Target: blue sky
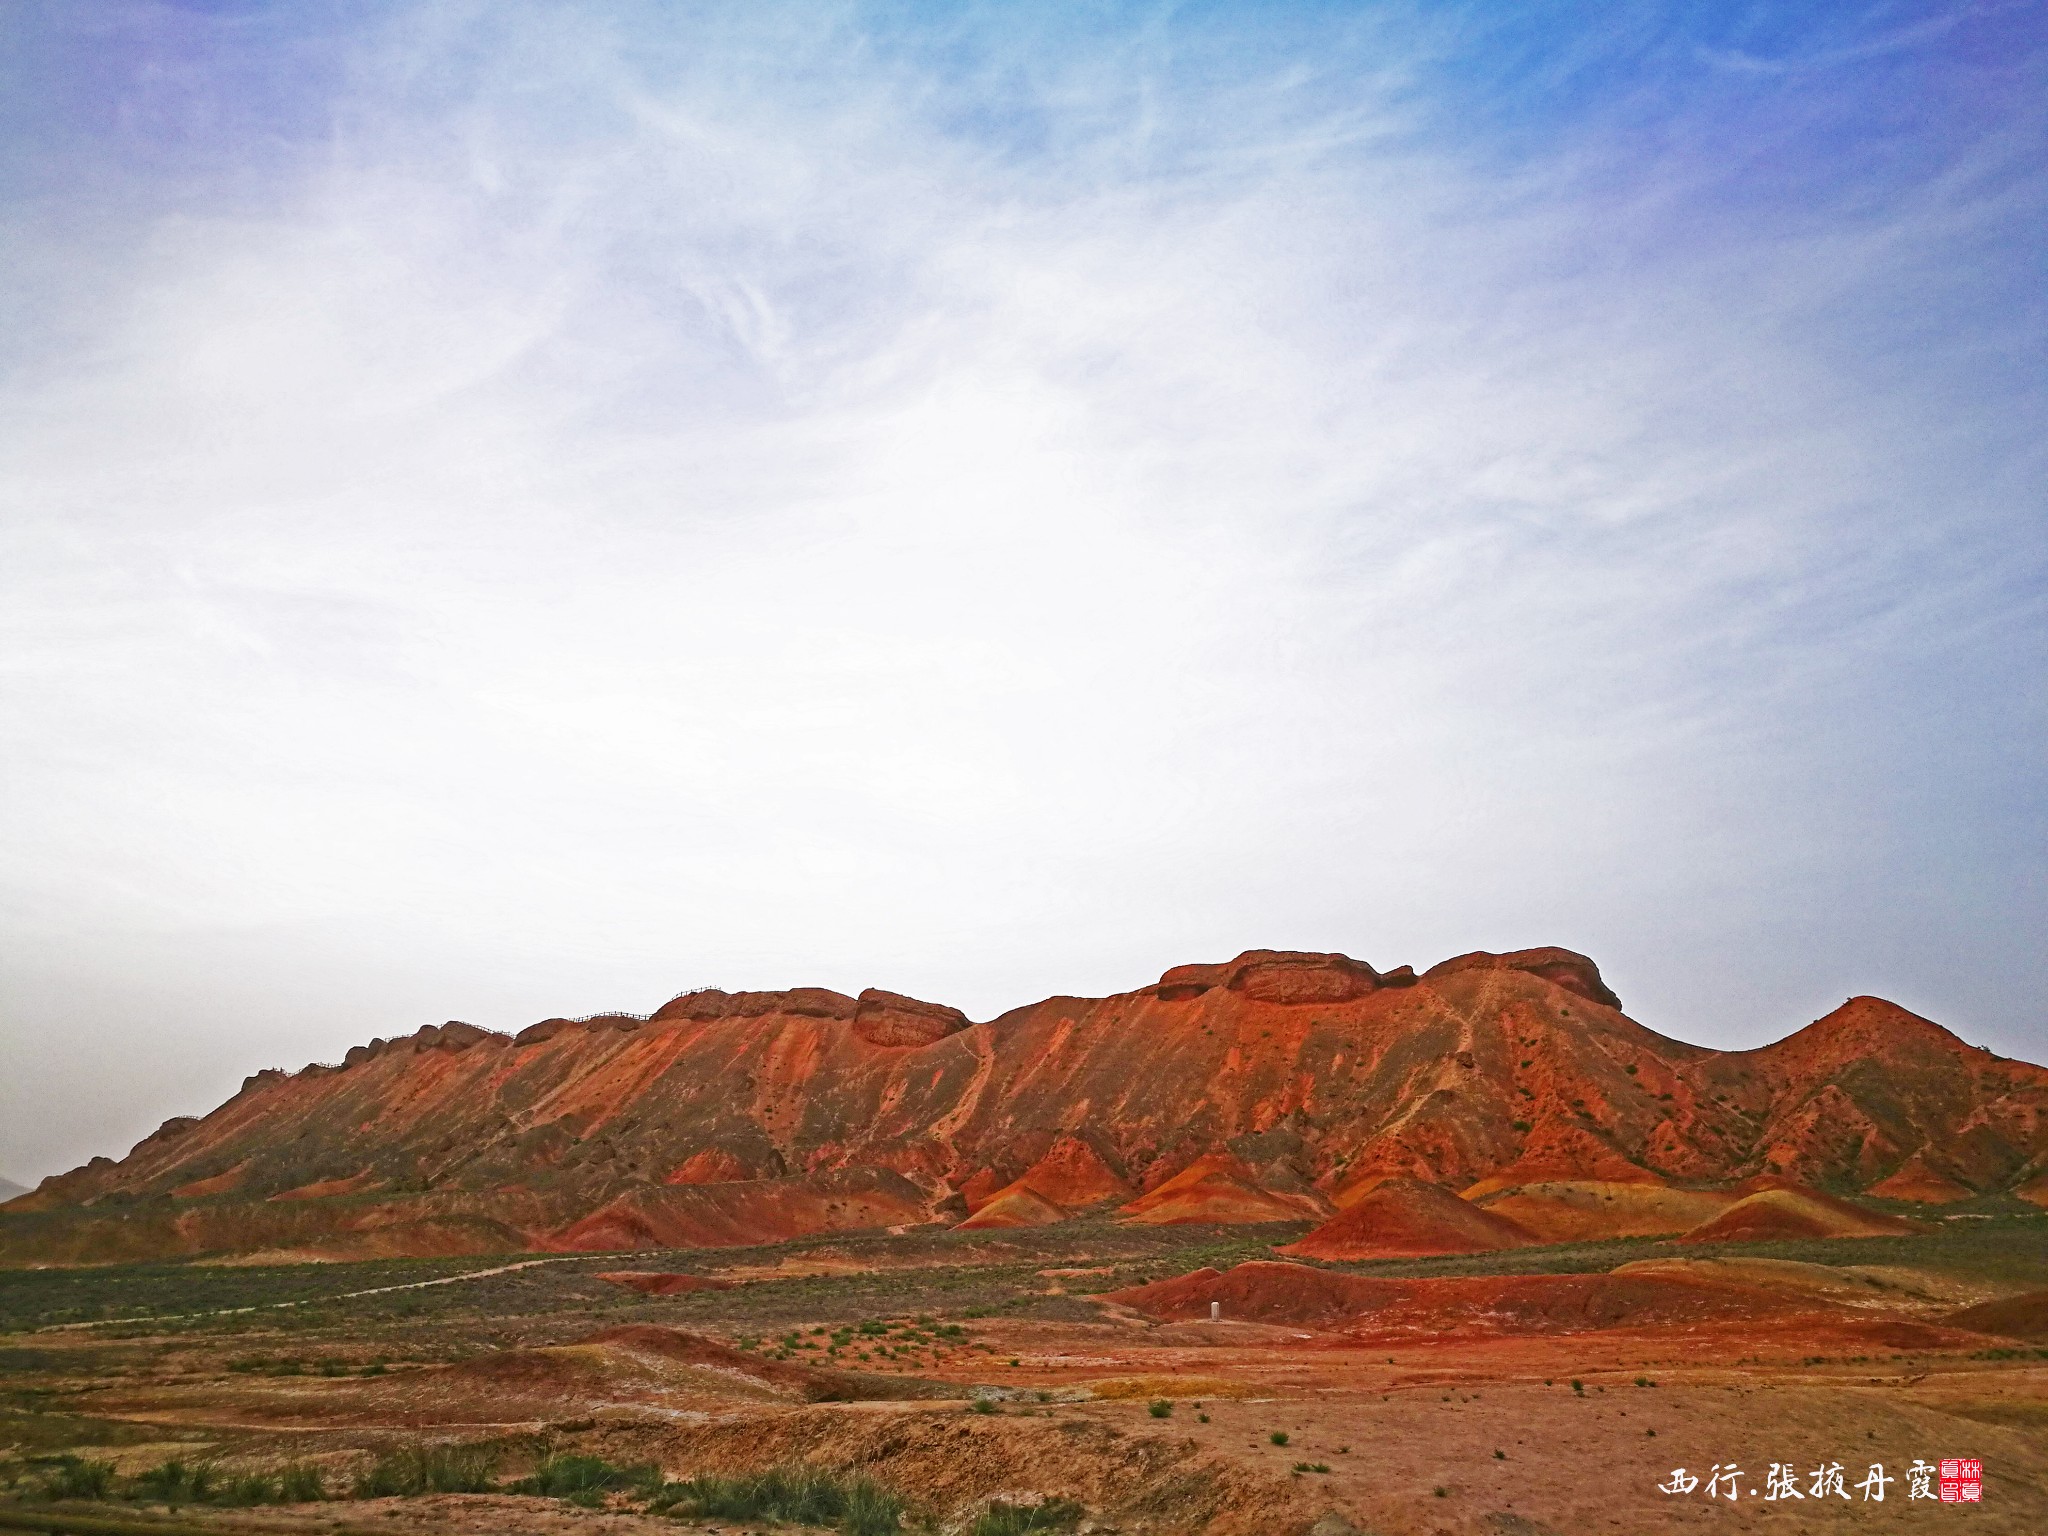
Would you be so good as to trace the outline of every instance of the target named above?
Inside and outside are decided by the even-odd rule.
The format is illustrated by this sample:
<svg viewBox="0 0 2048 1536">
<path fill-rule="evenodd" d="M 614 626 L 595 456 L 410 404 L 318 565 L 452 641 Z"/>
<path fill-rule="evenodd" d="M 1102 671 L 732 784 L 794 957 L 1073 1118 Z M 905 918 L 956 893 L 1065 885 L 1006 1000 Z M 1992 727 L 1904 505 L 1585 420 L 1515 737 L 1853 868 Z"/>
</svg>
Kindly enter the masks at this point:
<svg viewBox="0 0 2048 1536">
<path fill-rule="evenodd" d="M 1052 992 L 1107 992 L 1252 945 L 1341 949 L 1385 966 L 1548 942 L 1591 952 L 1644 1023 L 1703 1044 L 1755 1046 L 1864 991 L 1888 995 L 2002 1051 L 2043 1059 L 2043 281 L 2048 24 L 2029 6 L 408 6 L 114 3 L 12 6 L 0 22 L 0 305 L 0 1172 L 32 1179 L 216 1102 L 247 1073 L 454 1016 L 493 1026 L 658 1001 L 685 986 L 884 985 L 992 1014 Z"/>
</svg>

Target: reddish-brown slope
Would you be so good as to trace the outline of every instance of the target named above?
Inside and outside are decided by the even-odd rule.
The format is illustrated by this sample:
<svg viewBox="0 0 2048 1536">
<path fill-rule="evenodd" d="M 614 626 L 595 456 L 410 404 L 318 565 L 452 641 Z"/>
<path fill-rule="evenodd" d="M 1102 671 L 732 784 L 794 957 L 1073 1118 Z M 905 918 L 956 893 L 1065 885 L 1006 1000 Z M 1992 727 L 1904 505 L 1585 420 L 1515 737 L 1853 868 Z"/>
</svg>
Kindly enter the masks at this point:
<svg viewBox="0 0 2048 1536">
<path fill-rule="evenodd" d="M 1307 1192 L 1272 1188 L 1239 1159 L 1226 1153 L 1203 1156 L 1170 1178 L 1118 1209 L 1119 1220 L 1147 1225 L 1281 1222 L 1319 1216 L 1329 1207 Z"/>
<path fill-rule="evenodd" d="M 1971 1199 L 1977 1192 L 1932 1167 L 1925 1150 L 1914 1154 L 1906 1163 L 1886 1178 L 1870 1186 L 1867 1192 L 1879 1198 L 1929 1204 L 1951 1204 Z"/>
<path fill-rule="evenodd" d="M 970 1179 L 961 1192 L 973 1213 L 960 1225 L 967 1229 L 1045 1225 L 1076 1213 L 1129 1198 L 1134 1192 L 1086 1139 L 1064 1134 L 1020 1178 L 988 1194 L 989 1178 Z"/>
<path fill-rule="evenodd" d="M 1480 1208 L 1437 1185 L 1405 1178 L 1389 1178 L 1296 1242 L 1277 1251 L 1315 1259 L 1339 1261 L 1481 1252 L 1534 1245 L 1539 1239 L 1510 1219 Z"/>
<path fill-rule="evenodd" d="M 1811 1190 L 1768 1189 L 1749 1195 L 1676 1239 L 1686 1243 L 1893 1236 L 1923 1230 L 1909 1221 L 1884 1215 Z"/>
<path fill-rule="evenodd" d="M 1659 1184 L 1571 1179 L 1520 1185 L 1477 1200 L 1485 1210 L 1512 1220 L 1547 1244 L 1683 1233 L 1713 1218 L 1740 1198 L 1732 1193 L 1678 1189 Z"/>
<path fill-rule="evenodd" d="M 1731 1286 L 1710 1286 L 1656 1276 L 1585 1274 L 1397 1279 L 1349 1275 L 1287 1264 L 1251 1262 L 1222 1273 L 1209 1269 L 1108 1295 L 1105 1299 L 1164 1320 L 1205 1320 L 1216 1302 L 1223 1319 L 1297 1325 L 1369 1336 L 1569 1333 L 1611 1328 L 1675 1326 L 1712 1321 L 1741 1321 L 1812 1310 L 1812 1302 Z"/>
<path fill-rule="evenodd" d="M 2038 1290 L 1981 1303 L 1950 1315 L 1943 1320 L 1948 1326 L 2013 1338 L 2048 1341 L 2048 1291 Z"/>
<path fill-rule="evenodd" d="M 1780 1173 L 1808 1184 L 1870 1186 L 1911 1160 L 1924 1175 L 1945 1178 L 1971 1191 L 2005 1187 L 2040 1155 L 2048 1128 L 2048 1075 L 2039 1067 L 2002 1058 L 1968 1045 L 1938 1025 L 1882 999 L 1858 996 L 1814 1024 L 1760 1050 L 1714 1056 L 1696 1075 L 1697 1091 L 1759 1123 L 1737 1172 Z"/>
<path fill-rule="evenodd" d="M 755 1180 L 713 1185 L 633 1189 L 545 1240 L 545 1247 L 574 1252 L 604 1252 L 638 1248 L 742 1246 L 825 1232 L 874 1229 L 919 1223 L 924 1219 L 927 1196 L 915 1185 L 888 1170 L 853 1168 L 797 1179 Z"/>
<path fill-rule="evenodd" d="M 0 1212 L 0 1260 L 105 1258 L 246 1248 L 445 1252 L 593 1243 L 741 1241 L 857 1222 L 950 1221 L 1015 1184 L 1064 1209 L 1157 1190 L 1204 1156 L 1242 1165 L 1190 1204 L 1190 1219 L 1269 1219 L 1386 1173 L 1469 1188 L 1541 1177 L 1700 1184 L 1776 1172 L 1840 1188 L 1869 1186 L 1908 1163 L 1973 1190 L 2005 1188 L 2048 1165 L 2048 1071 L 1982 1053 L 1896 1007 L 1866 998 L 1765 1050 L 1721 1055 L 1659 1036 L 1620 1014 L 1592 962 L 1560 950 L 1461 956 L 1418 977 L 1335 956 L 1254 950 L 1227 964 L 1176 968 L 1156 985 L 1105 999 L 1054 998 L 975 1025 L 950 1010 L 883 992 L 689 993 L 646 1018 L 551 1019 L 510 1039 L 456 1023 L 351 1051 L 342 1066 L 258 1074 L 210 1116 L 170 1121 L 118 1163 L 102 1157 Z M 815 1176 L 862 1169 L 904 1180 L 858 1210 L 807 1185 Z"/>
<path fill-rule="evenodd" d="M 957 1227 L 961 1230 L 1002 1229 L 1048 1225 L 1066 1219 L 1069 1213 L 1062 1207 L 1038 1195 L 1020 1183 L 1011 1185 L 993 1199 L 983 1204 Z"/>
</svg>

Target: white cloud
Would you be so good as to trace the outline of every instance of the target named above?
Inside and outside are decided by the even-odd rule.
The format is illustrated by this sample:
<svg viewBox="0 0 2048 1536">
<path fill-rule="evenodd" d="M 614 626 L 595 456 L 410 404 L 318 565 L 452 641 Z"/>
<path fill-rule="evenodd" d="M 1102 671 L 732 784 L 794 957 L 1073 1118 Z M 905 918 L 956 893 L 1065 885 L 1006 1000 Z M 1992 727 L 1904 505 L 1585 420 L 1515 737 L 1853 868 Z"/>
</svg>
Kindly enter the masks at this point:
<svg viewBox="0 0 2048 1536">
<path fill-rule="evenodd" d="M 190 1087 L 450 1013 L 495 1023 L 658 999 L 686 983 L 898 985 L 990 1014 L 1049 991 L 1133 986 L 1164 965 L 1256 943 L 1345 947 L 1383 964 L 1544 941 L 1594 950 L 1654 1025 L 1750 1041 L 1789 1027 L 1817 986 L 1928 987 L 1953 961 L 1893 962 L 1899 935 L 1954 919 L 1956 889 L 2009 886 L 2011 864 L 1930 873 L 1909 824 L 1942 798 L 1914 777 L 1939 745 L 1886 712 L 1890 670 L 1955 644 L 1968 724 L 2025 615 L 1985 556 L 2021 518 L 2012 486 L 1958 464 L 2015 467 L 2018 422 L 1866 366 L 1891 340 L 1836 307 L 1904 302 L 1975 248 L 1967 188 L 1795 229 L 1716 205 L 1711 168 L 1672 165 L 1631 186 L 1631 148 L 1587 127 L 1513 174 L 1425 124 L 1409 72 L 1386 54 L 1341 107 L 1306 108 L 1300 66 L 1214 82 L 1215 121 L 1158 86 L 1154 41 L 1020 86 L 1051 147 L 1017 154 L 942 123 L 940 82 L 844 29 L 807 38 L 772 20 L 651 61 L 629 35 L 535 19 L 492 33 L 435 8 L 366 44 L 334 116 L 346 131 L 258 211 L 192 199 L 122 259 L 68 274 L 86 338 L 25 363 L 1 424 L 8 776 L 0 912 L 20 951 L 5 1028 L 62 1078 L 150 1017 L 206 1022 Z M 1959 766 L 1961 833 L 1993 843 L 2014 743 L 1991 739 Z M 146 1126 L 171 1110 L 153 1066 L 110 1098 L 107 1124 Z M 2023 977 L 2011 968 L 1962 991 L 1994 1029 Z M 79 1136 L 29 1115 L 16 1164 Z M 1970 377 L 1967 336 L 1928 375 Z"/>
</svg>

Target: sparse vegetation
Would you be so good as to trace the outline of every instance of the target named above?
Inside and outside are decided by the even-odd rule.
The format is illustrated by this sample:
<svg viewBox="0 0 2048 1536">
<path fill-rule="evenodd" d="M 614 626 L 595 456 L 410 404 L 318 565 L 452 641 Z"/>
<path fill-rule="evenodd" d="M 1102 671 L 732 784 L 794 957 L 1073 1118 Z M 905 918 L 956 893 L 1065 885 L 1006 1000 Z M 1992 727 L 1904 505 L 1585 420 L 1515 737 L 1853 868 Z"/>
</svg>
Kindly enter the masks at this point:
<svg viewBox="0 0 2048 1536">
<path fill-rule="evenodd" d="M 201 1503 L 234 1507 L 313 1502 L 325 1499 L 326 1489 L 318 1469 L 306 1463 L 293 1463 L 275 1472 L 251 1470 L 226 1474 L 210 1463 L 170 1459 L 123 1481 L 116 1478 L 112 1460 L 82 1458 L 69 1454 L 48 1458 L 38 1489 L 45 1498 L 106 1501 L 118 1496 L 147 1503 L 161 1503 L 173 1508 Z"/>
<path fill-rule="evenodd" d="M 161 1502 L 175 1507 L 182 1504 L 207 1502 L 212 1498 L 216 1483 L 213 1470 L 203 1463 L 193 1465 L 175 1457 L 141 1474 L 134 1480 L 132 1491 L 136 1496 L 152 1502 Z"/>
<path fill-rule="evenodd" d="M 359 1499 L 398 1496 L 416 1496 L 428 1493 L 479 1493 L 496 1491 L 494 1476 L 500 1457 L 497 1447 L 481 1445 L 431 1445 L 401 1449 L 382 1456 L 354 1480 L 353 1496 Z"/>
<path fill-rule="evenodd" d="M 1081 1295 L 1270 1256 L 1280 1229 L 1127 1228 L 1089 1218 L 990 1239 L 923 1229 L 891 1238 L 857 1235 L 750 1250 L 743 1262 L 760 1276 L 739 1288 L 648 1301 L 591 1278 L 620 1259 L 600 1255 L 398 1296 L 340 1300 L 340 1291 L 490 1266 L 490 1258 L 261 1267 L 119 1266 L 80 1270 L 0 1271 L 0 1318 L 58 1321 L 65 1310 L 138 1322 L 0 1345 L 0 1443 L 11 1447 L 0 1486 L 36 1498 L 49 1488 L 87 1486 L 94 1473 L 67 1473 L 55 1451 L 84 1461 L 112 1456 L 112 1447 L 190 1441 L 192 1448 L 137 1478 L 113 1477 L 108 1495 L 178 1508 L 346 1497 L 355 1481 L 389 1496 L 532 1480 L 534 1496 L 619 1505 L 650 1490 L 625 1468 L 568 1453 L 617 1443 L 560 1441 L 544 1483 L 531 1441 L 468 1449 L 485 1460 L 481 1476 L 400 1470 L 395 1452 L 353 1480 L 347 1468 L 280 1467 L 276 1458 L 302 1454 L 287 1435 L 266 1446 L 163 1423 L 90 1418 L 95 1403 L 130 1399 L 159 1382 L 181 1381 L 227 1400 L 382 1401 L 389 1388 L 344 1379 L 432 1369 L 506 1347 L 545 1348 L 579 1340 L 595 1327 L 646 1321 L 699 1330 L 768 1352 L 853 1369 L 856 1348 L 901 1374 L 934 1364 L 955 1401 L 1002 1366 L 1026 1341 L 1012 1319 L 1093 1324 L 1099 1314 Z M 1716 1245 L 1713 1255 L 1785 1258 L 1828 1264 L 1924 1264 L 1946 1272 L 2035 1286 L 2048 1248 L 2048 1216 L 1994 1210 L 1936 1233 L 1892 1238 Z M 1494 1253 L 1328 1265 L 1338 1273 L 1409 1276 L 1597 1272 L 1664 1251 L 1658 1241 L 1629 1239 Z M 1164 1381 L 1143 1384 L 1135 1404 L 1169 1403 L 1152 1433 L 1169 1430 L 1181 1407 L 1218 1435 L 1202 1437 L 1205 1452 L 1263 1459 L 1256 1417 L 1290 1409 L 1147 1397 L 1172 1388 Z M 1037 1388 L 1001 1391 L 968 1411 L 1037 1417 L 1050 1400 L 1078 1395 Z M 1683 1431 L 1687 1399 L 1642 1406 L 1614 1428 L 1619 1443 L 1661 1435 L 1639 1417 L 1654 1408 L 1676 1435 Z M 799 1262 L 823 1251 L 852 1261 L 887 1259 L 868 1272 L 811 1273 Z M 1659 1355 L 1608 1384 L 1659 1387 L 1648 1368 L 1683 1374 L 1689 1362 Z M 265 1308 L 257 1313 L 180 1320 L 157 1315 L 226 1301 Z M 1088 1264 L 1104 1272 L 1060 1281 L 1071 1294 L 1047 1295 L 1038 1268 Z M 1357 1426 L 1303 1418 L 1301 1455 Z M 1974 1358 L 1988 1363 L 2048 1359 L 2048 1349 L 1985 1347 Z M 678 1266 L 716 1272 L 736 1263 L 727 1252 L 674 1256 Z M 1752 1363 L 1767 1370 L 1795 1364 L 1798 1349 L 1829 1348 L 1802 1339 Z M 589 1419 L 558 1419 L 551 1432 L 568 1437 L 595 1427 Z M 1582 1401 L 1601 1390 L 1590 1382 L 1557 1377 Z M 1311 1477 L 1322 1462 L 1264 1460 Z M 931 1518 L 974 1523 L 974 1511 L 935 1510 Z M 1845 1355 L 1822 1363 L 1852 1372 L 1864 1357 Z M 459 1457 L 464 1447 L 442 1445 L 424 1459 Z M 1020 1519 L 1044 1522 L 1037 1505 L 1022 1505 Z M 315 1304 L 269 1307 L 270 1300 L 298 1297 Z M 1090 1414 L 1058 1414 L 1078 1431 Z"/>
<path fill-rule="evenodd" d="M 786 1466 L 751 1475 L 735 1477 L 703 1476 L 662 1485 L 649 1508 L 703 1518 L 780 1521 L 796 1524 L 836 1527 L 852 1536 L 885 1536 L 900 1529 L 905 1504 L 901 1496 L 866 1477 L 842 1478 L 823 1470 L 802 1466 Z"/>
<path fill-rule="evenodd" d="M 663 1487 L 660 1469 L 650 1464 L 628 1467 L 617 1466 L 593 1455 L 557 1454 L 544 1457 L 531 1475 L 507 1486 L 507 1492 L 564 1499 L 590 1508 L 601 1507 L 609 1493 L 632 1490 L 651 1498 Z"/>
<path fill-rule="evenodd" d="M 111 1493 L 115 1475 L 114 1462 L 102 1459 L 88 1459 L 67 1455 L 58 1458 L 43 1476 L 41 1493 L 51 1499 L 106 1499 Z"/>
<path fill-rule="evenodd" d="M 304 1463 L 294 1463 L 282 1469 L 278 1476 L 278 1502 L 288 1504 L 324 1501 L 327 1496 L 324 1479 L 318 1467 Z"/>
<path fill-rule="evenodd" d="M 1173 1402 L 1162 1399 L 1152 1401 L 1148 1406 L 1148 1411 L 1153 1418 L 1162 1419 L 1170 1417 L 1173 1411 Z"/>
<path fill-rule="evenodd" d="M 1276 1430 L 1271 1433 L 1269 1437 L 1271 1444 L 1278 1447 L 1284 1447 L 1288 1445 L 1290 1440 L 1289 1432 L 1282 1430 Z"/>
<path fill-rule="evenodd" d="M 1085 1509 L 1075 1501 L 1062 1497 L 1052 1497 L 1035 1504 L 991 1503 L 977 1518 L 969 1529 L 968 1536 L 1032 1536 L 1036 1533 L 1066 1531 L 1076 1526 L 1085 1514 Z"/>
</svg>

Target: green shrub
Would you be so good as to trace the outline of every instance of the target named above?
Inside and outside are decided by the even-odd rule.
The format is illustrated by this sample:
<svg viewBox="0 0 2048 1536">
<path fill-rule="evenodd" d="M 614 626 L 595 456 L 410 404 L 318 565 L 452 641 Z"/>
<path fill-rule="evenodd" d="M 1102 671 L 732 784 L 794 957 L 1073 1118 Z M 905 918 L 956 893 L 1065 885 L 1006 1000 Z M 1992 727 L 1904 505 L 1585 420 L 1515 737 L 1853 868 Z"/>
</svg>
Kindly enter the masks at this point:
<svg viewBox="0 0 2048 1536">
<path fill-rule="evenodd" d="M 103 1500 L 111 1495 L 114 1478 L 114 1464 L 108 1460 L 81 1459 L 75 1456 L 66 1455 L 58 1459 L 43 1478 L 43 1492 L 48 1498 Z"/>
<path fill-rule="evenodd" d="M 1169 1400 L 1154 1400 L 1149 1404 L 1148 1411 L 1152 1417 L 1160 1419 L 1170 1417 L 1173 1411 L 1173 1403 Z"/>
<path fill-rule="evenodd" d="M 905 1504 L 901 1496 L 868 1478 L 854 1478 L 847 1486 L 845 1508 L 840 1527 L 849 1536 L 891 1536 L 901 1528 Z"/>
<path fill-rule="evenodd" d="M 992 1399 L 984 1397 L 976 1397 L 969 1405 L 969 1411 L 980 1414 L 993 1414 L 997 1411 L 996 1405 Z"/>
<path fill-rule="evenodd" d="M 1086 1512 L 1078 1502 L 1062 1497 L 1050 1497 L 1037 1504 L 1015 1504 L 998 1501 L 992 1503 L 977 1517 L 967 1536 L 1031 1536 L 1035 1533 L 1069 1530 L 1077 1524 Z"/>
<path fill-rule="evenodd" d="M 632 1467 L 621 1467 L 591 1455 L 551 1455 L 540 1461 L 533 1474 L 510 1485 L 507 1492 L 601 1503 L 603 1494 L 636 1488 L 651 1496 L 662 1484 L 659 1469 L 650 1464 Z"/>
<path fill-rule="evenodd" d="M 651 1506 L 701 1518 L 778 1521 L 812 1525 L 835 1525 L 855 1536 L 885 1536 L 899 1530 L 904 1503 L 900 1496 L 865 1477 L 843 1479 L 820 1469 L 796 1465 L 772 1468 L 762 1473 L 731 1477 L 707 1475 L 664 1485 Z"/>
<path fill-rule="evenodd" d="M 293 1463 L 283 1468 L 278 1475 L 278 1502 L 289 1504 L 324 1501 L 327 1496 L 323 1475 L 318 1467 L 305 1463 Z"/>
<path fill-rule="evenodd" d="M 135 1496 L 172 1505 L 211 1502 L 218 1492 L 218 1480 L 214 1469 L 206 1464 L 190 1464 L 174 1457 L 138 1475 L 132 1482 L 130 1491 Z"/>
<path fill-rule="evenodd" d="M 1284 1447 L 1289 1444 L 1290 1437 L 1287 1431 L 1273 1431 L 1270 1436 L 1270 1442 L 1275 1446 Z"/>
<path fill-rule="evenodd" d="M 496 1451 L 481 1445 L 441 1445 L 408 1448 L 385 1454 L 354 1480 L 353 1493 L 356 1498 L 415 1496 L 430 1493 L 478 1493 L 495 1491 L 494 1473 L 498 1458 Z"/>
<path fill-rule="evenodd" d="M 277 1502 L 277 1488 L 274 1479 L 260 1473 L 245 1473 L 231 1476 L 224 1481 L 215 1496 L 215 1502 L 232 1506 L 249 1507 Z"/>
</svg>

